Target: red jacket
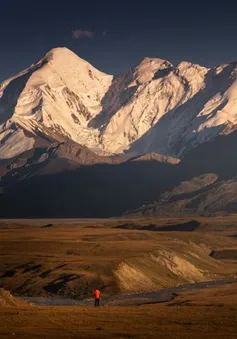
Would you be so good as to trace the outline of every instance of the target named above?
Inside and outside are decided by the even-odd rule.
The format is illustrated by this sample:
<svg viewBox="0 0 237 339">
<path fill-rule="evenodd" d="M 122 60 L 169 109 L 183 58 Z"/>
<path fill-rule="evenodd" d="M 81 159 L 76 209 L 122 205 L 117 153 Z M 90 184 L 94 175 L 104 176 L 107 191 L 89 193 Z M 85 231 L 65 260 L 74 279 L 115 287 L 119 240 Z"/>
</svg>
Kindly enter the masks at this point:
<svg viewBox="0 0 237 339">
<path fill-rule="evenodd" d="M 99 299 L 100 297 L 100 292 L 97 288 L 94 292 L 94 295 L 95 299 Z"/>
</svg>

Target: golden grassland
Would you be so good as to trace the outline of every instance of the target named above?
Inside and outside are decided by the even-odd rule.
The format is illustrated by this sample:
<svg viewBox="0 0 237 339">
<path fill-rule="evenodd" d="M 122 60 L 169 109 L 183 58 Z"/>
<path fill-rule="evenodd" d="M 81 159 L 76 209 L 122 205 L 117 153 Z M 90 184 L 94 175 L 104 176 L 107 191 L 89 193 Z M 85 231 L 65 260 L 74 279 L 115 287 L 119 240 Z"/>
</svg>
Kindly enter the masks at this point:
<svg viewBox="0 0 237 339">
<path fill-rule="evenodd" d="M 45 220 L 36 222 L 28 221 L 24 225 L 20 222 L 3 222 L 0 226 L 0 286 L 12 292 L 16 295 L 45 296 L 51 293 L 83 298 L 90 296 L 94 287 L 99 286 L 103 291 L 103 295 L 109 295 L 124 291 L 130 291 L 156 289 L 194 281 L 209 280 L 227 275 L 235 275 L 237 267 L 235 261 L 232 257 L 224 259 L 220 262 L 209 255 L 212 250 L 218 251 L 230 249 L 237 254 L 237 238 L 233 237 L 235 233 L 235 219 L 222 218 L 198 220 L 198 228 L 192 232 L 177 231 L 173 232 L 141 230 L 142 226 L 152 224 L 159 226 L 181 225 L 190 219 L 155 219 L 121 220 L 121 219 L 76 221 L 72 224 L 64 222 L 47 223 Z M 138 229 L 120 229 L 116 227 L 126 224 L 135 224 Z M 165 262 L 160 262 L 160 258 L 165 258 Z M 204 277 L 199 271 L 206 272 Z M 174 260 L 174 265 L 169 264 Z M 178 266 L 178 270 L 174 269 Z"/>
<path fill-rule="evenodd" d="M 116 294 L 122 291 L 138 290 L 142 283 L 147 284 L 147 280 L 140 279 L 133 284 L 137 272 L 142 272 L 157 288 L 176 285 L 194 279 L 197 272 L 206 272 L 205 279 L 236 275 L 237 269 L 236 261 L 237 245 L 236 216 L 215 218 L 197 218 L 198 226 L 194 231 L 179 231 L 179 227 L 174 231 L 151 231 L 142 229 L 144 225 L 154 224 L 160 226 L 180 225 L 191 220 L 189 218 L 135 219 L 84 220 L 65 221 L 55 220 L 2 221 L 0 225 L 0 286 L 16 295 L 45 296 L 51 293 L 62 294 L 79 298 L 91 296 L 94 287 L 100 285 L 103 296 Z M 0 299 L 0 338 L 168 338 L 237 338 L 237 284 L 197 290 L 180 293 L 172 302 L 137 306 L 106 306 L 98 308 L 76 306 L 38 307 L 27 304 L 3 293 Z M 150 261 L 157 251 L 165 257 L 168 252 L 168 260 L 175 260 L 167 267 L 157 259 Z M 135 275 L 128 271 L 118 270 L 123 263 L 135 270 Z M 116 226 L 133 223 L 137 229 L 121 229 Z M 193 276 L 188 277 L 185 268 L 187 262 L 193 270 Z M 127 281 L 126 273 L 132 274 Z M 179 270 L 174 270 L 178 266 Z"/>
<path fill-rule="evenodd" d="M 115 307 L 111 306 L 97 308 L 91 307 L 40 307 L 21 305 L 5 307 L 0 308 L 0 338 L 22 338 L 26 339 L 41 338 L 168 338 L 237 338 L 236 324 L 237 320 L 237 283 L 235 285 L 205 290 L 197 290 L 180 294 L 174 301 L 163 304 L 156 304 L 140 306 L 119 306 Z"/>
</svg>

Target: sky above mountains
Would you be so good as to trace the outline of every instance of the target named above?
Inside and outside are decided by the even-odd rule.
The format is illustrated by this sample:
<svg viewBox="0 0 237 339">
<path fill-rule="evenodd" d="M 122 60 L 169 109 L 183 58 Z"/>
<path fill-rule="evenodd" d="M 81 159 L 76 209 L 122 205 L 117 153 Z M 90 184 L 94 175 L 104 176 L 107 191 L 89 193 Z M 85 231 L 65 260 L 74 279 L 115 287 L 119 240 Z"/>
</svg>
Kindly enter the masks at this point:
<svg viewBox="0 0 237 339">
<path fill-rule="evenodd" d="M 237 60 L 237 47 L 235 40 L 237 29 L 237 22 L 235 18 L 235 11 L 229 8 L 207 5 L 203 5 L 199 2 L 186 3 L 176 2 L 157 1 L 153 4 L 149 2 L 98 1 L 94 2 L 86 1 L 73 1 L 55 2 L 43 0 L 39 2 L 11 0 L 1 3 L 0 18 L 0 82 L 27 67 L 42 57 L 52 48 L 62 46 L 69 48 L 101 70 L 111 74 L 117 74 L 138 63 L 145 57 L 157 57 L 169 60 L 175 64 L 183 60 L 189 61 L 210 67 L 218 64 Z"/>
</svg>

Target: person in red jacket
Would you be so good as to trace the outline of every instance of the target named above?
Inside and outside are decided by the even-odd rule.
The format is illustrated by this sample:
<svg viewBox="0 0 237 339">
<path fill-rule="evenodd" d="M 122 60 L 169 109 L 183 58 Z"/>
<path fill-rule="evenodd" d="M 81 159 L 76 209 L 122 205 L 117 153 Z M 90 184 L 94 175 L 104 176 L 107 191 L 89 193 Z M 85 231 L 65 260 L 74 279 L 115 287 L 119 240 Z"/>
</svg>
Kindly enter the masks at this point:
<svg viewBox="0 0 237 339">
<path fill-rule="evenodd" d="M 101 294 L 99 290 L 100 289 L 95 289 L 94 294 L 95 302 L 95 306 L 99 306 L 100 302 L 100 294 Z"/>
</svg>

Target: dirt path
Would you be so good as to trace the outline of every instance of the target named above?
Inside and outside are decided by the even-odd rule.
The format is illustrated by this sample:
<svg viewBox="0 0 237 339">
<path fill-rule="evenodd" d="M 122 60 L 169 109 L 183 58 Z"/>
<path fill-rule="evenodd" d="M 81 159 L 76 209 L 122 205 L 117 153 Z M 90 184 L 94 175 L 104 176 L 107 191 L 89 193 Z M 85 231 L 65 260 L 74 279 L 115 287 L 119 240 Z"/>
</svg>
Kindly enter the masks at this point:
<svg viewBox="0 0 237 339">
<path fill-rule="evenodd" d="M 155 303 L 166 302 L 170 301 L 174 299 L 176 294 L 181 292 L 190 290 L 195 289 L 205 289 L 213 287 L 223 286 L 227 284 L 231 284 L 237 282 L 237 278 L 229 278 L 229 279 L 204 282 L 191 284 L 182 285 L 177 287 L 168 288 L 158 291 L 134 293 L 130 294 L 126 293 L 117 295 L 109 298 L 101 298 L 101 306 L 107 306 L 130 305 L 141 305 Z M 23 297 L 21 298 L 35 305 L 42 306 L 94 306 L 94 300 L 92 299 L 79 300 L 57 297 Z"/>
</svg>

